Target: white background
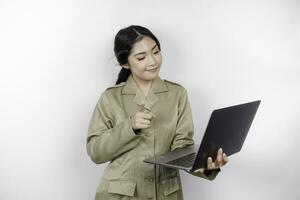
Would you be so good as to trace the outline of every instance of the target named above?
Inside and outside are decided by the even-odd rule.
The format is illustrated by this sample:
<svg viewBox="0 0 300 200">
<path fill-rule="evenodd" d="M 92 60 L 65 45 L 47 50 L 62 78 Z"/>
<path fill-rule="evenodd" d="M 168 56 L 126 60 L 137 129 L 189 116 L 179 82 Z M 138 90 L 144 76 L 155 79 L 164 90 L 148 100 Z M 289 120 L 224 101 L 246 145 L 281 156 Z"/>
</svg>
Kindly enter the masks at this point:
<svg viewBox="0 0 300 200">
<path fill-rule="evenodd" d="M 299 153 L 300 131 L 300 2 L 295 0 L 223 1 L 219 0 L 185 1 L 166 0 L 162 1 L 124 0 L 115 1 L 59 0 L 38 1 L 0 0 L 0 119 L 1 123 L 0 154 L 0 200 L 63 200 L 70 199 L 74 200 L 93 199 L 95 191 L 105 165 L 95 165 L 88 157 L 85 147 L 86 134 L 91 115 L 98 98 L 105 88 L 114 84 L 120 69 L 113 53 L 113 39 L 118 30 L 132 24 L 147 26 L 160 40 L 164 57 L 160 77 L 180 83 L 188 90 L 195 126 L 195 140 L 200 142 L 212 109 L 259 99 L 262 101 L 242 151 L 230 158 L 230 162 L 222 170 L 215 181 L 210 182 L 181 172 L 185 199 L 189 200 L 276 199 L 300 200 L 300 158 Z"/>
</svg>

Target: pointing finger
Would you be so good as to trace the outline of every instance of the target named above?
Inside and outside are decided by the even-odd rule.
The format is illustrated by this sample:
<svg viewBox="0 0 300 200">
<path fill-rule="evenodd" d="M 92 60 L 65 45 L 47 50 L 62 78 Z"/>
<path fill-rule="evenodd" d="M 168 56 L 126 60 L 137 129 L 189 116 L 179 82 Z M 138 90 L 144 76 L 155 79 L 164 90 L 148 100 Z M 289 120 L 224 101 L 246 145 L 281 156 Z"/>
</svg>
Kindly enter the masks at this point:
<svg viewBox="0 0 300 200">
<path fill-rule="evenodd" d="M 151 115 L 153 118 L 156 118 L 156 116 L 153 112 L 152 113 L 150 109 L 146 108 L 144 103 L 142 104 L 137 104 L 139 109 L 139 111 L 144 112 Z"/>
<path fill-rule="evenodd" d="M 156 115 L 154 113 L 150 112 L 148 113 L 151 114 L 152 117 L 155 118 L 156 118 Z"/>
<path fill-rule="evenodd" d="M 138 108 L 139 111 L 143 112 L 145 110 L 144 105 L 145 104 L 137 104 Z"/>
<path fill-rule="evenodd" d="M 153 116 L 151 113 L 147 112 L 142 112 L 138 115 L 142 117 L 141 118 L 147 119 L 148 120 L 152 120 Z"/>
</svg>

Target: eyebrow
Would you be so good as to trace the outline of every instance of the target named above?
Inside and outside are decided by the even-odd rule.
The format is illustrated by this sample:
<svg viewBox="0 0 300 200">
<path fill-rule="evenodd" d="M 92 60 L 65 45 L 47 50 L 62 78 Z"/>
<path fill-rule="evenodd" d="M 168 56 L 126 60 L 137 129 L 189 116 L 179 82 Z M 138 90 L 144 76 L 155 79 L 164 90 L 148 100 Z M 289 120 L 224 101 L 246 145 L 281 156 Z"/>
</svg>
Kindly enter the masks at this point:
<svg viewBox="0 0 300 200">
<path fill-rule="evenodd" d="M 135 56 L 142 54 L 145 54 L 147 52 L 140 52 L 134 55 Z M 159 45 L 156 44 L 152 49 L 152 50 Z"/>
</svg>

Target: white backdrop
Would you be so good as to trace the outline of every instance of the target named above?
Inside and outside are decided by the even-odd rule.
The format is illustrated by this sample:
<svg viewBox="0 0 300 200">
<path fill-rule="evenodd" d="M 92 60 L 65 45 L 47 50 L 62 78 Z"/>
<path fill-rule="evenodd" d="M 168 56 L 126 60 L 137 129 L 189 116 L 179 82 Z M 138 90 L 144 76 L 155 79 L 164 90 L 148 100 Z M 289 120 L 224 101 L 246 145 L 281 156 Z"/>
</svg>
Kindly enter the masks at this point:
<svg viewBox="0 0 300 200">
<path fill-rule="evenodd" d="M 298 155 L 300 106 L 300 2 L 295 0 L 220 1 L 222 0 L 183 1 L 167 0 L 163 1 L 125 0 L 114 1 L 52 0 L 43 1 L 33 0 L 0 0 L 0 82 L 1 90 L 0 119 L 1 123 L 0 156 L 0 200 L 63 200 L 70 199 L 74 200 L 93 199 L 95 191 L 105 165 L 95 165 L 88 157 L 85 147 L 86 132 L 94 106 L 103 90 L 115 82 L 120 69 L 113 53 L 113 39 L 118 30 L 132 24 L 139 24 L 147 27 L 156 34 L 162 45 L 163 62 L 160 77 L 180 83 L 188 90 L 195 126 L 195 141 L 200 142 L 212 109 L 259 99 L 262 101 L 242 151 L 237 155 L 230 157 L 230 161 L 213 183 L 181 172 L 185 199 L 192 200 L 272 199 L 277 200 L 285 199 L 296 200 L 300 199 L 300 156 Z"/>
</svg>

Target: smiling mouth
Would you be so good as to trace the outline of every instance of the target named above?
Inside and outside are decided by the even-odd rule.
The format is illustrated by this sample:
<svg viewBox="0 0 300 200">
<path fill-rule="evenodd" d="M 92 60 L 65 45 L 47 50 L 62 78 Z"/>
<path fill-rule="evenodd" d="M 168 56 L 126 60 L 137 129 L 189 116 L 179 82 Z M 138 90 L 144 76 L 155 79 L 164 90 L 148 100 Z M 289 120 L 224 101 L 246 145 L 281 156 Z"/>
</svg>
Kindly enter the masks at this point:
<svg viewBox="0 0 300 200">
<path fill-rule="evenodd" d="M 158 68 L 159 67 L 151 69 L 145 70 L 148 71 L 156 71 Z"/>
</svg>

